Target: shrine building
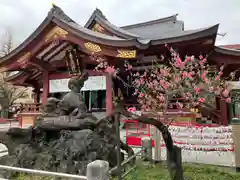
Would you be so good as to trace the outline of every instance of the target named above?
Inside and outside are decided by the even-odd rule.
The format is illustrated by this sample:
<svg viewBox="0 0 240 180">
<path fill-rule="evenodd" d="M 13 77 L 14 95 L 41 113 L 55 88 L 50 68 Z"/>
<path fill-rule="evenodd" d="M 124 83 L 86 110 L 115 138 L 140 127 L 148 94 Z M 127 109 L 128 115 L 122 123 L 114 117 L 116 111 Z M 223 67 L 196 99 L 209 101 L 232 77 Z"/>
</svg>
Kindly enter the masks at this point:
<svg viewBox="0 0 240 180">
<path fill-rule="evenodd" d="M 171 56 L 164 45 L 167 44 L 175 49 L 182 55 L 199 55 L 200 53 L 209 55 L 209 61 L 213 68 L 217 68 L 224 64 L 226 68 L 224 73 L 227 74 L 240 66 L 240 51 L 223 47 L 219 47 L 215 46 L 215 42 L 218 32 L 218 24 L 206 28 L 190 30 L 185 30 L 183 21 L 177 19 L 177 14 L 172 16 L 141 23 L 129 25 L 121 27 L 116 26 L 110 22 L 108 20 L 99 9 L 95 9 L 85 26 L 81 26 L 72 19 L 60 8 L 54 5 L 44 20 L 32 34 L 10 53 L 0 59 L 0 72 L 10 72 L 6 80 L 16 85 L 27 86 L 33 87 L 35 96 L 34 98 L 36 103 L 45 103 L 49 96 L 54 96 L 59 98 L 70 90 L 67 87 L 67 83 L 72 74 L 80 73 L 84 70 L 88 71 L 90 75 L 89 79 L 85 84 L 82 90 L 87 105 L 90 111 L 105 111 L 110 112 L 112 108 L 112 100 L 114 93 L 120 88 L 127 104 L 136 103 L 132 94 L 131 89 L 121 87 L 118 82 L 113 81 L 107 74 L 93 71 L 98 62 L 95 61 L 92 55 L 95 54 L 105 58 L 109 63 L 121 68 L 126 60 L 133 66 L 133 71 L 142 71 L 147 68 L 151 68 L 153 60 L 163 64 L 161 56 Z M 227 125 L 229 116 L 227 105 L 224 101 L 217 99 L 215 105 L 209 105 L 208 111 L 216 123 Z M 123 72 L 122 78 L 126 79 Z"/>
</svg>

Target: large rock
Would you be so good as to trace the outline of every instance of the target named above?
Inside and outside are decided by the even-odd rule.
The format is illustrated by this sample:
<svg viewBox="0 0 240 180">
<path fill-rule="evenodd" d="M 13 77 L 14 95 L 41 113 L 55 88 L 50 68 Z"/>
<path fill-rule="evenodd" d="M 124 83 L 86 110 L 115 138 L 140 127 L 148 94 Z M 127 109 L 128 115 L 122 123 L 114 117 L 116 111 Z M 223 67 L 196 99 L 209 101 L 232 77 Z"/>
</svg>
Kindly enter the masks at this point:
<svg viewBox="0 0 240 180">
<path fill-rule="evenodd" d="M 116 166 L 116 142 L 114 126 L 106 121 L 106 122 L 100 124 L 94 128 L 90 122 L 91 129 L 86 129 L 87 127 L 85 123 L 82 128 L 79 122 L 78 128 L 74 127 L 75 130 L 64 128 L 62 128 L 64 123 L 59 126 L 55 126 L 55 128 L 46 128 L 54 125 L 51 123 L 47 126 L 42 127 L 41 124 L 24 130 L 18 128 L 10 129 L 9 132 L 2 136 L 0 139 L 4 139 L 4 143 L 9 149 L 10 154 L 0 158 L 0 164 L 18 167 L 38 169 L 59 172 L 85 175 L 87 164 L 95 160 L 105 160 L 109 162 L 110 167 Z M 5 178 L 10 178 L 15 174 L 12 172 L 4 172 L 3 174 Z"/>
</svg>

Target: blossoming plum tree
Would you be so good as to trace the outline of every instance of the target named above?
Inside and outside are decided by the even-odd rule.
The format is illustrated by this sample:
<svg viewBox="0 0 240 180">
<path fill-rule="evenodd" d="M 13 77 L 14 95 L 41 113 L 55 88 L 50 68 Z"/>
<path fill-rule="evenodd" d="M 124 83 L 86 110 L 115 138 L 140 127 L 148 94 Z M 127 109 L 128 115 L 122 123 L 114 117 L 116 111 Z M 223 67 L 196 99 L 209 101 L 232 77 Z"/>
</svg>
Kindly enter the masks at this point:
<svg viewBox="0 0 240 180">
<path fill-rule="evenodd" d="M 222 78 L 224 66 L 221 67 L 218 72 L 212 72 L 207 62 L 207 57 L 204 57 L 201 55 L 197 58 L 193 56 L 186 56 L 184 60 L 181 59 L 179 55 L 173 49 L 166 46 L 171 53 L 171 59 L 164 59 L 169 62 L 168 65 L 164 65 L 155 63 L 151 70 L 147 70 L 140 74 L 139 72 L 132 74 L 133 81 L 132 83 L 135 90 L 135 94 L 138 98 L 138 102 L 141 106 L 141 110 L 144 111 L 159 112 L 166 108 L 168 102 L 172 97 L 177 96 L 184 97 L 189 103 L 184 105 L 178 101 L 176 104 L 178 108 L 193 108 L 208 100 L 208 96 L 211 94 L 214 94 L 225 100 L 227 102 L 231 102 L 229 95 L 229 90 L 227 81 Z M 95 70 L 107 72 L 116 78 L 120 78 L 118 74 L 119 69 L 113 66 L 109 66 L 107 62 L 101 61 Z M 131 71 L 131 65 L 125 64 L 125 71 Z M 234 79 L 234 72 L 230 75 L 230 79 Z M 135 111 L 135 107 L 131 107 L 129 111 Z M 131 86 L 125 82 L 122 82 L 126 85 Z"/>
<path fill-rule="evenodd" d="M 133 95 L 137 96 L 137 99 L 142 111 L 150 111 L 155 114 L 162 112 L 168 108 L 168 103 L 174 96 L 183 97 L 188 103 L 184 104 L 176 101 L 177 108 L 193 108 L 197 107 L 208 100 L 209 95 L 214 94 L 225 100 L 226 102 L 230 102 L 228 83 L 223 77 L 222 79 L 224 66 L 220 67 L 219 72 L 212 72 L 205 56 L 201 55 L 197 58 L 193 56 L 187 56 L 183 59 L 181 59 L 179 54 L 175 52 L 173 48 L 171 48 L 166 45 L 171 54 L 171 59 L 162 57 L 167 64 L 159 64 L 156 62 L 151 69 L 147 69 L 141 73 L 138 72 L 134 74 L 131 72 L 132 66 L 126 62 L 125 67 L 125 71 L 128 72 L 133 80 L 131 85 L 123 81 L 118 75 L 120 70 L 116 67 L 109 65 L 104 59 L 100 59 L 98 66 L 96 68 L 97 71 L 103 71 L 108 73 L 114 77 L 120 79 L 124 84 L 126 86 L 134 87 L 135 91 Z M 140 116 L 136 118 L 139 122 L 153 125 L 157 127 L 162 133 L 169 155 L 169 168 L 172 179 L 177 180 L 183 179 L 183 173 L 179 156 L 179 148 L 173 145 L 173 141 L 170 133 L 165 125 L 155 119 L 144 116 Z M 123 110 L 123 115 L 132 116 L 132 112 L 136 111 L 136 107 L 132 107 L 127 110 Z M 235 74 L 233 71 L 228 80 L 234 79 Z"/>
</svg>

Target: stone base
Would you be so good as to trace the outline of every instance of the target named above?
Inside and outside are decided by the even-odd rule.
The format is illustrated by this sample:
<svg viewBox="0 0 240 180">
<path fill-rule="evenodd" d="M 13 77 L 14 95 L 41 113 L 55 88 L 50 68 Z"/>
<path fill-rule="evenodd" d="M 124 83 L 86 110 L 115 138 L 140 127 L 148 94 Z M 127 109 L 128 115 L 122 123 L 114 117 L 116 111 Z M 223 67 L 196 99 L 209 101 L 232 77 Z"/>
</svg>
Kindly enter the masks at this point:
<svg viewBox="0 0 240 180">
<path fill-rule="evenodd" d="M 240 167 L 235 167 L 236 172 L 240 172 Z"/>
<path fill-rule="evenodd" d="M 155 159 L 152 160 L 153 164 L 160 164 L 164 161 L 160 160 L 153 160 Z"/>
</svg>

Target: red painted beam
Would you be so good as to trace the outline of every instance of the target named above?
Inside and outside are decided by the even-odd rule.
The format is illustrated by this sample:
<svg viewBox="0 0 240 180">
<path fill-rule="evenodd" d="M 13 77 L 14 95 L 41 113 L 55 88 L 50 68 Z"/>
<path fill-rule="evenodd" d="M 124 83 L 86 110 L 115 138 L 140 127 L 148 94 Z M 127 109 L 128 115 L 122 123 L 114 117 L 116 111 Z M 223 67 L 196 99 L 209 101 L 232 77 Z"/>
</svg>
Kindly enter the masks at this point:
<svg viewBox="0 0 240 180">
<path fill-rule="evenodd" d="M 53 71 L 57 69 L 55 68 L 49 63 L 45 61 L 41 60 L 37 58 L 34 58 L 30 60 L 29 63 L 35 66 L 36 67 L 37 67 L 42 70 L 45 71 Z"/>
</svg>

